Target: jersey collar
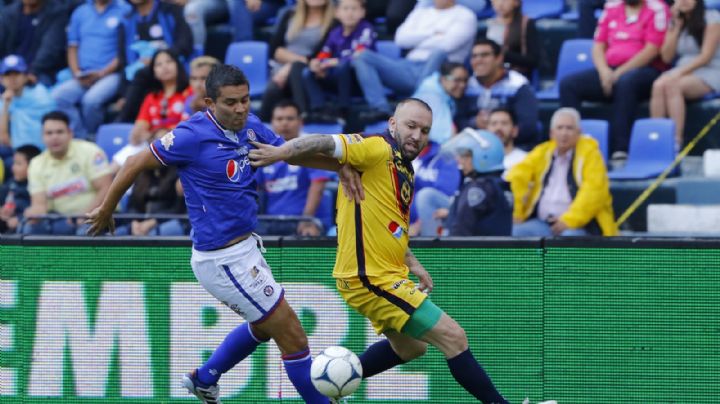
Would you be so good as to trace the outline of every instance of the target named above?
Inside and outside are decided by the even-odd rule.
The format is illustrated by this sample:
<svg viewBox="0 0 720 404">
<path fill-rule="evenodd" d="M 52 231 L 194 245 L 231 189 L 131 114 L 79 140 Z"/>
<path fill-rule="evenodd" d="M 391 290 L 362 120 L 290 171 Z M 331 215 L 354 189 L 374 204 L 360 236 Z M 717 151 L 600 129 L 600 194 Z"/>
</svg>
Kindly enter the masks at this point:
<svg viewBox="0 0 720 404">
<path fill-rule="evenodd" d="M 237 134 L 230 130 L 226 129 L 221 125 L 210 111 L 206 109 L 205 113 L 206 117 L 221 131 L 226 138 L 237 143 L 239 142 Z"/>
</svg>

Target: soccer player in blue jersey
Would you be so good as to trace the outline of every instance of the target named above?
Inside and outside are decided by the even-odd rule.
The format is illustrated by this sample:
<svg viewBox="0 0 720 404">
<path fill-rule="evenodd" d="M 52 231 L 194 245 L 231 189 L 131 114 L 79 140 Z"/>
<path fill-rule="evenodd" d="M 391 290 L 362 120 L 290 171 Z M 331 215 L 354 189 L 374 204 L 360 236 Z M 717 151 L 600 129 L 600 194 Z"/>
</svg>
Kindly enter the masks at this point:
<svg viewBox="0 0 720 404">
<path fill-rule="evenodd" d="M 280 146 L 284 141 L 263 125 L 257 117 L 249 113 L 249 83 L 241 70 L 227 65 L 216 65 L 208 76 L 206 83 L 208 111 L 197 113 L 160 139 L 153 142 L 148 149 L 128 159 L 116 177 L 102 205 L 88 214 L 89 234 L 95 235 L 114 229 L 112 214 L 121 197 L 141 171 L 168 165 L 176 166 L 183 186 L 188 213 L 193 230 L 192 268 L 197 279 L 208 292 L 244 318 L 246 322 L 230 332 L 204 365 L 189 373 L 183 378 L 182 385 L 206 404 L 220 403 L 218 381 L 221 376 L 254 351 L 259 344 L 272 338 L 280 348 L 287 375 L 306 403 L 329 403 L 328 399 L 316 390 L 310 380 L 311 357 L 307 337 L 295 313 L 284 298 L 284 290 L 274 279 L 270 269 L 263 257 L 261 240 L 253 231 L 257 223 L 257 189 L 254 169 L 249 165 L 248 152 L 253 146 L 250 142 Z M 335 160 L 317 157 L 292 162 L 326 169 L 339 170 L 341 165 Z M 356 197 L 361 198 L 360 190 L 354 188 Z"/>
</svg>

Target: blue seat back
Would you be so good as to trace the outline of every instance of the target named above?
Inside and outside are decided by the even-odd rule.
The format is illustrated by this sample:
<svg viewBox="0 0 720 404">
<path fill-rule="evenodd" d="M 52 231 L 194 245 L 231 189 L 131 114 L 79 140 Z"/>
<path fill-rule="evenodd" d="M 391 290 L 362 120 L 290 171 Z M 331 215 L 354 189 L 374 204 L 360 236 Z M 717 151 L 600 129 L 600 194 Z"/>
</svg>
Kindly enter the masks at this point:
<svg viewBox="0 0 720 404">
<path fill-rule="evenodd" d="M 401 53 L 401 49 L 396 45 L 394 41 L 388 40 L 380 40 L 376 42 L 377 53 L 396 59 L 400 59 L 402 57 Z"/>
<path fill-rule="evenodd" d="M 302 132 L 309 134 L 338 134 L 343 133 L 343 129 L 342 125 L 338 124 L 328 123 L 308 123 L 303 125 Z"/>
<path fill-rule="evenodd" d="M 548 18 L 553 18 L 561 16 L 565 10 L 565 4 L 564 0 L 524 0 L 522 3 L 523 14 L 533 19 Z"/>
<path fill-rule="evenodd" d="M 115 154 L 127 144 L 130 133 L 133 127 L 133 123 L 112 123 L 101 125 L 98 129 L 95 140 L 97 145 L 104 151 L 110 161 Z"/>
<path fill-rule="evenodd" d="M 236 66 L 244 72 L 250 84 L 250 93 L 251 97 L 262 95 L 264 93 L 268 80 L 268 47 L 267 43 L 258 41 L 242 41 L 231 43 L 226 52 L 225 59 L 225 63 Z"/>
<path fill-rule="evenodd" d="M 563 42 L 558 59 L 556 75 L 555 84 L 557 88 L 563 78 L 571 74 L 594 67 L 592 60 L 592 53 L 593 39 L 570 39 Z"/>
<path fill-rule="evenodd" d="M 675 126 L 674 120 L 663 118 L 636 119 L 632 129 L 627 164 L 630 165 L 646 162 L 664 163 L 668 164 L 674 160 L 675 156 L 674 136 Z"/>
<path fill-rule="evenodd" d="M 609 132 L 608 134 L 609 126 L 608 121 L 602 120 L 586 119 L 581 121 L 581 125 L 582 133 L 589 135 L 597 141 L 601 152 L 606 163 L 608 159 L 609 148 L 608 144 Z"/>
<path fill-rule="evenodd" d="M 372 123 L 367 125 L 364 129 L 364 133 L 369 134 L 380 134 L 385 133 L 388 127 L 388 122 L 386 121 L 380 121 L 378 122 Z"/>
</svg>

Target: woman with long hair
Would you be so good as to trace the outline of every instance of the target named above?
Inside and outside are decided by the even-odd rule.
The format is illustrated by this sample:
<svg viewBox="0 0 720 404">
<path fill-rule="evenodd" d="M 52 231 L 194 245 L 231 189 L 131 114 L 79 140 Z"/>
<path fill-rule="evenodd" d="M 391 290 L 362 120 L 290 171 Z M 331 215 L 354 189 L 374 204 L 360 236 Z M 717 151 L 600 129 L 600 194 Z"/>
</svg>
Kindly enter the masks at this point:
<svg viewBox="0 0 720 404">
<path fill-rule="evenodd" d="M 183 66 L 176 55 L 171 50 L 160 50 L 154 54 L 150 64 L 153 70 L 153 78 L 150 85 L 150 93 L 146 95 L 141 107 L 130 136 L 130 143 L 136 145 L 148 141 L 158 129 L 172 129 L 179 123 L 187 117 L 184 111 L 184 104 L 187 97 L 188 78 Z"/>
<path fill-rule="evenodd" d="M 332 0 L 298 0 L 294 10 L 286 13 L 282 18 L 273 37 L 270 42 L 270 49 L 272 72 L 272 78 L 262 98 L 262 106 L 259 116 L 264 121 L 269 121 L 275 104 L 283 98 L 292 98 L 304 113 L 308 109 L 302 81 L 302 72 L 309 62 L 313 55 L 318 53 L 325 37 L 334 22 L 335 9 Z"/>
<path fill-rule="evenodd" d="M 674 68 L 661 75 L 653 84 L 650 106 L 651 117 L 668 117 L 674 120 L 676 125 L 676 143 L 678 148 L 682 145 L 686 110 L 685 101 L 699 99 L 711 92 L 720 92 L 720 54 L 717 50 L 720 42 L 720 11 L 706 9 L 704 0 L 676 0 L 671 9 L 672 17 L 671 24 L 660 51 L 663 62 L 670 63 L 677 59 Z"/>
<path fill-rule="evenodd" d="M 511 68 L 522 73 L 530 78 L 534 69 L 539 66 L 541 57 L 541 48 L 536 27 L 535 21 L 522 14 L 522 0 L 492 0 L 492 6 L 496 14 L 495 18 L 488 20 L 487 38 L 493 40 L 503 47 L 504 61 Z"/>
</svg>

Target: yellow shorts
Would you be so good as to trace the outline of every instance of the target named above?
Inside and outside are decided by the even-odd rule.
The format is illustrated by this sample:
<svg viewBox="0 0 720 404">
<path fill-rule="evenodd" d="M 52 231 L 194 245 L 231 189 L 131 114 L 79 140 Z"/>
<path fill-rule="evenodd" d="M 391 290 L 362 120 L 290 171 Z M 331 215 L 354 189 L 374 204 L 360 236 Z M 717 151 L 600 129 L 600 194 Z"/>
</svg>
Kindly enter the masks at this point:
<svg viewBox="0 0 720 404">
<path fill-rule="evenodd" d="M 423 302 L 427 298 L 427 294 L 416 289 L 414 282 L 405 277 L 397 276 L 387 276 L 378 278 L 359 277 L 336 279 L 336 286 L 341 295 L 348 305 L 370 320 L 376 332 L 380 334 L 388 330 L 401 332 L 410 317 Z"/>
</svg>

